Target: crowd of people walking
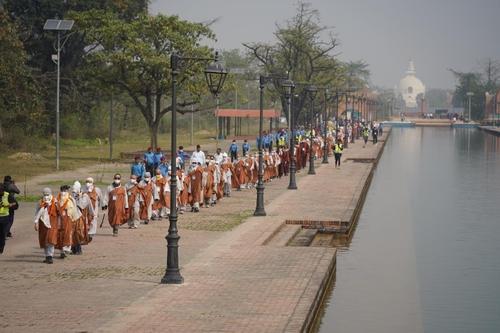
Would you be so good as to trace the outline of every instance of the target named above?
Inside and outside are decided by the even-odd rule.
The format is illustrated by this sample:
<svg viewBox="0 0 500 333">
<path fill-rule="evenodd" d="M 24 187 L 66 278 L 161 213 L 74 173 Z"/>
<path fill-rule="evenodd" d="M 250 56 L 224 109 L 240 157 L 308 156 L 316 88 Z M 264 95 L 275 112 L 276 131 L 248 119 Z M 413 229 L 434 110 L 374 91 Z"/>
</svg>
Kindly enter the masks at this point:
<svg viewBox="0 0 500 333">
<path fill-rule="evenodd" d="M 128 175 L 115 174 L 111 183 L 104 192 L 96 186 L 93 178 L 87 178 L 83 186 L 78 180 L 71 185 L 62 185 L 56 195 L 50 188 L 43 188 L 34 219 L 34 229 L 38 232 L 39 244 L 45 254 L 45 263 L 52 264 L 56 248 L 60 251 L 59 257 L 63 259 L 70 255 L 82 255 L 82 246 L 90 243 L 107 217 L 113 236 L 118 236 L 119 229 L 124 226 L 133 229 L 167 218 L 170 213 L 171 183 L 174 176 L 177 184 L 175 199 L 177 212 L 181 214 L 188 212 L 198 213 L 200 209 L 213 207 L 225 197 L 230 197 L 233 190 L 239 191 L 256 187 L 259 176 L 259 154 L 246 139 L 240 145 L 234 139 L 225 152 L 218 146 L 213 154 L 205 153 L 200 145 L 189 155 L 182 145 L 178 147 L 175 166 L 170 165 L 161 149 L 149 147 L 144 154 L 135 156 Z M 309 130 L 301 126 L 292 132 L 286 129 L 266 133 L 256 140 L 256 148 L 262 143 L 263 153 L 263 165 L 262 176 L 264 183 L 288 175 L 291 163 L 290 134 L 295 136 L 294 159 L 297 172 L 305 168 L 309 158 L 318 159 L 325 153 L 335 156 L 335 168 L 339 168 L 344 146 L 362 135 L 365 146 L 371 132 L 373 144 L 377 144 L 377 138 L 382 132 L 382 125 L 344 120 L 339 122 L 329 121 L 326 127 Z M 5 177 L 5 182 L 0 185 L 0 196 L 2 203 L 0 210 L 0 247 L 2 251 L 13 221 L 14 213 L 18 206 L 14 196 L 19 190 L 10 177 Z"/>
</svg>

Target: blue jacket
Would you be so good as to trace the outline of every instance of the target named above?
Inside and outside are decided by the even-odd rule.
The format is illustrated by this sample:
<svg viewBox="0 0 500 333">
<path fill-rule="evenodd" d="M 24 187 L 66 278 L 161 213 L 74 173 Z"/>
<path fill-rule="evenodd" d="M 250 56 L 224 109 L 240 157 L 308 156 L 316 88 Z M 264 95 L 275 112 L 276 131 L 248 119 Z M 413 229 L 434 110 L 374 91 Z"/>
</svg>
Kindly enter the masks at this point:
<svg viewBox="0 0 500 333">
<path fill-rule="evenodd" d="M 237 153 L 238 151 L 238 147 L 236 143 L 231 143 L 230 148 L 229 146 L 229 151 L 232 153 Z"/>
<path fill-rule="evenodd" d="M 146 152 L 144 155 L 144 159 L 146 163 L 146 165 L 154 165 L 155 161 L 155 157 L 153 152 Z"/>
<path fill-rule="evenodd" d="M 242 147 L 242 151 L 245 153 L 249 151 L 250 149 L 250 145 L 247 141 L 247 143 L 243 143 Z"/>
<path fill-rule="evenodd" d="M 184 162 L 190 158 L 189 154 L 188 154 L 184 151 L 178 150 L 177 155 L 181 160 L 182 163 L 186 163 Z"/>
<path fill-rule="evenodd" d="M 169 169 L 169 165 L 167 164 L 162 163 L 160 164 L 159 164 L 158 168 L 159 168 L 161 173 L 163 177 L 166 177 L 168 173 Z"/>
<path fill-rule="evenodd" d="M 133 163 L 131 167 L 131 174 L 143 178 L 145 173 L 145 168 L 143 164 L 141 163 Z"/>
<path fill-rule="evenodd" d="M 154 165 L 157 166 L 161 163 L 161 159 L 164 155 L 164 154 L 160 152 L 156 152 L 155 154 L 154 152 Z"/>
</svg>

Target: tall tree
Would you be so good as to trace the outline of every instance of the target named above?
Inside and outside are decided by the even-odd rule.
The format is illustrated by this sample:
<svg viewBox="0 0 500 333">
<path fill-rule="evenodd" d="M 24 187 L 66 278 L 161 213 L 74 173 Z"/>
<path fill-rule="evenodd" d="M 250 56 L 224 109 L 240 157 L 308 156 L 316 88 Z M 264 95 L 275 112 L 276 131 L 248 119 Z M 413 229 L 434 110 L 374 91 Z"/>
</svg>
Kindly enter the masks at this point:
<svg viewBox="0 0 500 333">
<path fill-rule="evenodd" d="M 264 73 L 277 74 L 284 74 L 288 73 L 293 81 L 298 83 L 308 82 L 323 86 L 336 84 L 339 79 L 339 74 L 342 70 L 340 64 L 335 58 L 334 52 L 339 45 L 331 27 L 321 25 L 318 11 L 312 8 L 310 3 L 299 1 L 295 16 L 286 22 L 283 26 L 278 25 L 274 35 L 277 41 L 273 44 L 259 43 L 247 43 L 243 44 L 255 58 Z M 300 98 L 301 104 L 296 108 L 297 116 L 302 108 L 305 98 Z M 286 101 L 283 96 L 280 96 L 283 109 L 286 110 Z M 274 81 L 274 87 L 278 90 L 278 81 Z M 297 89 L 300 94 L 305 95 L 301 90 Z"/>
<path fill-rule="evenodd" d="M 210 29 L 204 24 L 187 22 L 176 16 L 156 15 L 158 16 L 141 15 L 131 22 L 124 21 L 113 13 L 96 10 L 75 14 L 74 18 L 85 37 L 88 46 L 86 60 L 90 73 L 86 77 L 92 77 L 94 84 L 102 86 L 112 86 L 128 94 L 142 114 L 149 128 L 152 146 L 156 148 L 158 131 L 162 117 L 172 110 L 169 101 L 171 95 L 171 82 L 170 55 L 174 50 L 187 57 L 210 57 L 211 53 L 209 47 L 199 46 L 202 40 L 215 38 Z M 183 64 L 179 79 L 179 91 L 185 92 L 178 97 L 178 106 L 180 113 L 188 106 L 195 104 L 206 90 L 202 73 L 205 63 L 186 60 Z"/>
<path fill-rule="evenodd" d="M 11 131 L 19 131 L 25 135 L 31 135 L 33 134 L 40 116 L 40 106 L 38 98 L 39 94 L 37 85 L 34 81 L 30 71 L 26 64 L 27 56 L 23 48 L 23 44 L 18 37 L 16 25 L 11 21 L 4 11 L 0 10 L 0 140 L 4 139 L 4 134 L 2 126 L 10 128 Z"/>
<path fill-rule="evenodd" d="M 484 112 L 484 96 L 486 91 L 480 73 L 470 72 L 462 72 L 451 70 L 458 82 L 457 83 L 453 97 L 453 105 L 456 107 L 464 107 L 464 111 L 468 109 L 468 98 L 467 93 L 471 92 L 474 94 L 471 99 L 471 115 L 472 119 L 482 119 Z"/>
</svg>

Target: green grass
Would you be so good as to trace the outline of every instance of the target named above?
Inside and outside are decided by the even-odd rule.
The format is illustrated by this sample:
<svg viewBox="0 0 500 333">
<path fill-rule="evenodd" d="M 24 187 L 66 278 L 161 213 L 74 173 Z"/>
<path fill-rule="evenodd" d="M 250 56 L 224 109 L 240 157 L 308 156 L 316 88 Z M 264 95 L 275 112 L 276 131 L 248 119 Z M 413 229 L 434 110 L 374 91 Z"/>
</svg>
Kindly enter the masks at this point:
<svg viewBox="0 0 500 333">
<path fill-rule="evenodd" d="M 253 211 L 249 210 L 245 210 L 235 214 L 230 214 L 222 216 L 219 215 L 205 216 L 200 220 L 185 222 L 181 221 L 178 225 L 182 228 L 190 230 L 205 231 L 216 231 L 218 232 L 229 231 L 245 221 L 249 217 L 252 215 Z"/>
<path fill-rule="evenodd" d="M 31 139 L 37 141 L 38 145 L 32 143 L 28 146 L 40 147 L 27 150 L 15 150 L 1 151 L 3 158 L 0 164 L 0 175 L 11 175 L 15 181 L 19 184 L 32 177 L 39 175 L 55 172 L 55 146 L 47 139 Z M 61 139 L 60 166 L 60 171 L 74 170 L 86 166 L 109 162 L 109 144 L 102 139 Z M 123 131 L 114 139 L 112 161 L 131 162 L 130 160 L 121 160 L 121 153 L 143 151 L 150 145 L 150 139 L 147 134 L 128 131 Z M 214 143 L 215 128 L 210 128 L 208 123 L 207 129 L 195 127 L 193 140 L 193 144 L 203 144 Z M 42 159 L 38 160 L 15 160 L 7 157 L 19 152 L 29 152 L 41 155 Z M 190 130 L 185 128 L 180 128 L 178 133 L 177 144 L 188 147 L 190 142 Z M 158 145 L 167 151 L 170 146 L 170 132 L 158 135 Z M 250 133 L 257 133 L 257 122 L 251 122 L 249 129 Z M 246 125 L 242 124 L 242 134 L 247 135 Z M 59 185 L 59 181 L 51 181 L 48 185 Z M 106 133 L 101 137 L 106 137 Z"/>
<path fill-rule="evenodd" d="M 41 198 L 41 196 L 37 195 L 18 195 L 20 196 L 16 196 L 16 198 L 18 201 L 19 202 L 38 202 Z"/>
</svg>

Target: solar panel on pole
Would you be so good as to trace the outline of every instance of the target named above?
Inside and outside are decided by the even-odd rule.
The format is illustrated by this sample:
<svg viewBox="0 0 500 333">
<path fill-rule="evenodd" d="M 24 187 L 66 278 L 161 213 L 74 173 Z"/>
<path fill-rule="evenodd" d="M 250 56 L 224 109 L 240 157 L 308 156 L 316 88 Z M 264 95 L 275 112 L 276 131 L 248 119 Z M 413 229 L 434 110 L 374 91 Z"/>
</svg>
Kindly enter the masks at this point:
<svg viewBox="0 0 500 333">
<path fill-rule="evenodd" d="M 48 19 L 45 23 L 45 24 L 43 28 L 45 30 L 58 30 L 58 27 L 61 20 L 52 19 Z"/>
</svg>

